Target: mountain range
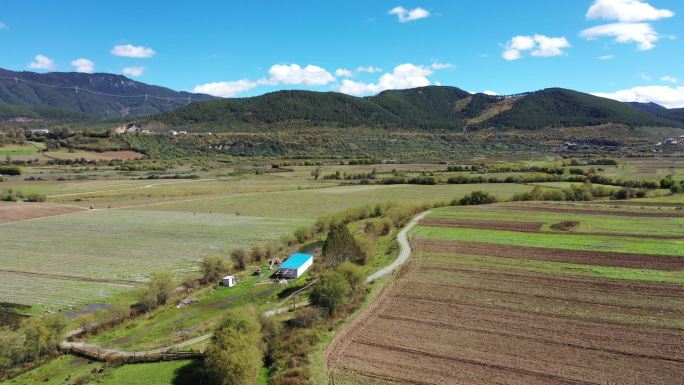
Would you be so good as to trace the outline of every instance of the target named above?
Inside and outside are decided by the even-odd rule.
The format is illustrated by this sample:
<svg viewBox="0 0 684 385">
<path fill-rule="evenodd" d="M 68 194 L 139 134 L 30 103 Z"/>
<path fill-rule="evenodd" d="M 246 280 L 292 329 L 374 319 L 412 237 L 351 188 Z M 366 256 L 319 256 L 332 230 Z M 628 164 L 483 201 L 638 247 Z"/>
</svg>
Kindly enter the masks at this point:
<svg viewBox="0 0 684 385">
<path fill-rule="evenodd" d="M 0 104 L 22 107 L 29 117 L 40 117 L 49 119 L 55 116 L 55 110 L 64 110 L 98 118 L 129 118 L 155 114 L 176 109 L 191 102 L 214 99 L 214 97 L 208 95 L 174 91 L 170 89 L 138 82 L 121 75 L 102 73 L 95 74 L 56 72 L 47 73 L 19 72 L 0 69 Z M 5 106 L 0 108 L 6 112 L 11 107 Z M 47 113 L 40 108 L 49 108 L 51 112 Z"/>
<path fill-rule="evenodd" d="M 553 88 L 512 96 L 493 96 L 480 93 L 472 94 L 455 87 L 443 86 L 429 86 L 411 89 L 383 91 L 377 95 L 368 97 L 356 97 L 334 92 L 292 91 L 279 91 L 249 98 L 220 99 L 193 104 L 145 119 L 159 121 L 170 126 L 181 126 L 201 124 L 225 127 L 256 126 L 278 126 L 379 127 L 405 129 L 477 130 L 485 128 L 534 130 L 551 127 L 567 127 L 590 126 L 612 123 L 634 126 L 661 126 L 678 127 L 684 125 L 684 120 L 677 111 L 668 110 L 653 112 L 640 105 L 636 106 L 567 89 Z"/>
<path fill-rule="evenodd" d="M 17 72 L 0 69 L 0 121 L 20 117 L 50 120 L 124 119 L 147 123 L 154 121 L 173 127 L 199 125 L 217 127 L 225 129 L 247 127 L 377 127 L 391 129 L 447 130 L 472 131 L 487 128 L 533 130 L 552 127 L 592 126 L 610 123 L 637 126 L 684 127 L 684 109 L 669 109 L 653 103 L 624 103 L 562 88 L 552 88 L 512 96 L 496 96 L 479 93 L 472 94 L 456 87 L 444 86 L 430 86 L 401 90 L 387 90 L 373 96 L 357 97 L 335 92 L 320 92 L 296 90 L 277 91 L 254 97 L 220 99 L 207 95 L 184 92 L 138 82 L 119 75 L 103 73 L 49 73 Z"/>
</svg>

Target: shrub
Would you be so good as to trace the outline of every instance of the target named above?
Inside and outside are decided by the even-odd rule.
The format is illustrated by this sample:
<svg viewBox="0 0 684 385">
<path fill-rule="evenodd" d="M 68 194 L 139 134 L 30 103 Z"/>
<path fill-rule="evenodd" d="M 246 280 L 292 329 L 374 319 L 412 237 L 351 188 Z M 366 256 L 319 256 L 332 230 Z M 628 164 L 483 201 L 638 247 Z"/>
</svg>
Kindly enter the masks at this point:
<svg viewBox="0 0 684 385">
<path fill-rule="evenodd" d="M 578 226 L 579 226 L 580 222 L 576 221 L 564 221 L 562 222 L 556 223 L 551 225 L 550 227 L 555 230 L 564 231 L 568 231 Z"/>
<path fill-rule="evenodd" d="M 362 252 L 356 240 L 349 231 L 346 225 L 342 223 L 337 223 L 330 225 L 328 233 L 322 249 L 325 262 L 330 265 L 336 266 L 346 260 L 359 260 L 359 258 L 363 259 Z"/>
<path fill-rule="evenodd" d="M 244 270 L 249 262 L 248 254 L 244 249 L 239 248 L 232 251 L 231 255 L 231 259 L 234 263 L 234 267 L 239 270 Z"/>
<path fill-rule="evenodd" d="M 203 276 L 203 280 L 206 282 L 216 282 L 223 277 L 223 274 L 228 271 L 228 264 L 224 259 L 217 256 L 208 256 L 203 259 L 201 265 L 201 269 Z"/>
<path fill-rule="evenodd" d="M 311 290 L 310 297 L 312 304 L 326 309 L 330 316 L 341 306 L 346 303 L 352 290 L 351 286 L 343 274 L 334 270 L 323 273 Z"/>
<path fill-rule="evenodd" d="M 256 378 L 258 370 L 262 365 L 262 356 L 259 346 L 261 338 L 260 325 L 254 312 L 234 309 L 227 312 L 226 319 L 219 328 L 215 331 L 211 341 L 205 351 L 205 358 L 203 364 L 207 374 L 215 384 L 232 385 L 253 384 Z"/>
<path fill-rule="evenodd" d="M 478 205 L 496 203 L 497 201 L 496 197 L 486 192 L 480 191 L 475 191 L 460 199 L 458 202 L 459 205 Z"/>
<path fill-rule="evenodd" d="M 30 193 L 25 195 L 25 201 L 30 202 L 44 202 L 46 201 L 46 197 L 44 194 L 34 193 Z"/>
<path fill-rule="evenodd" d="M 12 176 L 21 175 L 22 171 L 20 167 L 16 166 L 0 166 L 0 175 L 8 175 Z"/>
</svg>

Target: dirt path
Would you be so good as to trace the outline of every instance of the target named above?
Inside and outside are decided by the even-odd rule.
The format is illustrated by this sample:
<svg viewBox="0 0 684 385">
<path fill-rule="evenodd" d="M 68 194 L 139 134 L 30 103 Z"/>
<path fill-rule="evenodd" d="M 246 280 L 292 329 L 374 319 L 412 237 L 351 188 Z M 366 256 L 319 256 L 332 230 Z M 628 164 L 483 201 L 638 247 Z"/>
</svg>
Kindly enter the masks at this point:
<svg viewBox="0 0 684 385">
<path fill-rule="evenodd" d="M 370 283 L 384 276 L 392 273 L 397 268 L 407 261 L 411 254 L 411 249 L 408 237 L 408 232 L 430 212 L 428 210 L 417 215 L 401 229 L 397 237 L 401 249 L 399 255 L 392 264 L 389 265 L 372 274 L 367 278 L 367 282 Z"/>
</svg>

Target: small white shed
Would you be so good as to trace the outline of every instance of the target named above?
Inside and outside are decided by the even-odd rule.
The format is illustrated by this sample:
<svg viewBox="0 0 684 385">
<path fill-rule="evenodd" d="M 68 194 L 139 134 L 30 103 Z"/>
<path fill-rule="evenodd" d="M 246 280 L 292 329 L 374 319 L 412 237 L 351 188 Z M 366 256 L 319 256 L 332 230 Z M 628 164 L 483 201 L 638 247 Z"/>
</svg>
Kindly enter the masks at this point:
<svg viewBox="0 0 684 385">
<path fill-rule="evenodd" d="M 224 276 L 222 280 L 222 285 L 227 287 L 231 287 L 235 285 L 236 284 L 235 277 L 233 276 Z"/>
</svg>

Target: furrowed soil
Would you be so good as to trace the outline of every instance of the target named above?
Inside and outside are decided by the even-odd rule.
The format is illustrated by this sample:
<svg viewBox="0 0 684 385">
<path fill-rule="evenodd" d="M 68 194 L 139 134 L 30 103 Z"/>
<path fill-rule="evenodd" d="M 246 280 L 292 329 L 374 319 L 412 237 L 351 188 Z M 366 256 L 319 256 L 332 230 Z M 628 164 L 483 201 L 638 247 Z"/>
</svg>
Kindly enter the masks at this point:
<svg viewBox="0 0 684 385">
<path fill-rule="evenodd" d="M 4 202 L 0 204 L 0 224 L 7 223 L 16 222 L 25 220 L 45 217 L 58 215 L 81 211 L 86 209 L 69 205 L 63 205 L 43 203 L 4 203 Z"/>
<path fill-rule="evenodd" d="M 387 384 L 680 384 L 684 375 L 684 285 L 579 277 L 510 269 L 502 265 L 462 265 L 458 260 L 475 254 L 481 258 L 540 259 L 552 263 L 567 262 L 582 265 L 631 267 L 635 269 L 684 270 L 684 257 L 570 250 L 485 243 L 414 239 L 414 261 L 369 308 L 338 335 L 329 346 L 326 356 L 331 380 L 338 385 Z M 533 229 L 535 222 L 457 220 L 442 225 L 458 232 L 461 225 L 492 230 Z M 441 219 L 428 217 L 425 222 L 438 226 Z M 610 215 L 621 216 L 620 211 L 606 210 Z M 592 209 L 577 208 L 584 213 Z"/>
<path fill-rule="evenodd" d="M 684 257 L 676 256 L 637 254 L 559 249 L 552 248 L 504 245 L 476 242 L 430 240 L 421 239 L 414 241 L 421 250 L 432 252 L 456 252 L 471 255 L 502 257 L 517 259 L 527 259 L 597 265 L 636 268 L 664 270 L 684 270 Z"/>
</svg>

